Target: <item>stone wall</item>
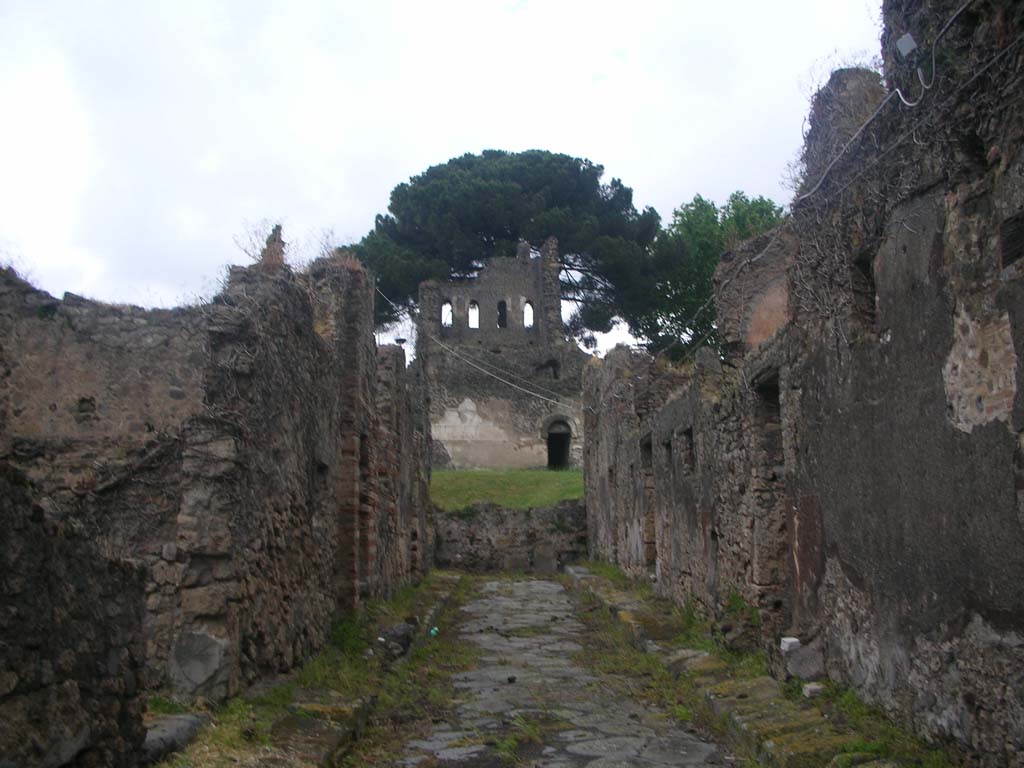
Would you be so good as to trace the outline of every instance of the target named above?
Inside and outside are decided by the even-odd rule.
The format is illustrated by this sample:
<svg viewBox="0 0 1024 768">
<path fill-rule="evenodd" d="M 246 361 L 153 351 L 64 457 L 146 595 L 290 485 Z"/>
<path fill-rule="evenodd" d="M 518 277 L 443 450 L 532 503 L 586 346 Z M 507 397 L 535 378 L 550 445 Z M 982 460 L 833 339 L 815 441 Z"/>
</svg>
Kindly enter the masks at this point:
<svg viewBox="0 0 1024 768">
<path fill-rule="evenodd" d="M 479 503 L 457 511 L 435 510 L 434 517 L 436 528 L 436 563 L 439 567 L 456 568 L 477 572 L 518 571 L 541 573 L 555 573 L 564 565 L 586 557 L 586 511 L 582 500 L 569 500 L 550 507 L 524 509 L 508 509 L 493 504 Z"/>
<path fill-rule="evenodd" d="M 400 346 L 391 345 L 378 349 L 377 411 L 380 421 L 381 460 L 378 469 L 382 503 L 378 520 L 378 538 L 377 581 L 382 584 L 397 585 L 422 576 L 430 569 L 433 557 L 429 489 L 429 468 L 424 461 L 412 462 L 407 457 L 428 455 L 430 431 L 425 408 L 422 376 L 418 365 L 407 369 L 405 352 Z"/>
<path fill-rule="evenodd" d="M 0 463 L 0 638 L 0 763 L 7 765 L 135 766 L 144 735 L 140 716 L 144 707 L 141 695 L 143 573 L 136 566 L 109 560 L 99 553 L 84 530 L 73 520 L 59 521 L 33 502 L 33 489 L 25 477 L 5 463 Z"/>
<path fill-rule="evenodd" d="M 53 520 L 72 520 L 86 531 L 106 558 L 140 560 L 148 567 L 145 627 L 148 658 L 167 660 L 180 600 L 178 594 L 183 567 L 177 552 L 178 517 L 183 503 L 184 426 L 203 408 L 207 329 L 203 314 L 198 308 L 164 311 L 102 305 L 69 294 L 60 302 L 5 271 L 0 276 L 0 424 L 0 457 L 19 468 L 35 482 L 37 501 Z M 143 675 L 144 684 L 161 684 L 166 669 L 155 663 Z"/>
<path fill-rule="evenodd" d="M 651 433 L 652 420 L 658 407 L 685 380 L 681 371 L 675 371 L 663 361 L 656 364 L 645 354 L 618 346 L 602 360 L 593 360 L 585 371 L 584 388 L 587 441 L 584 458 L 587 510 L 588 546 L 592 554 L 618 564 L 628 573 L 638 578 L 645 578 L 656 570 L 655 545 L 657 532 L 654 515 L 654 474 Z"/>
<path fill-rule="evenodd" d="M 581 370 L 587 356 L 567 338 L 560 314 L 557 242 L 550 238 L 539 256 L 524 243 L 516 257 L 491 259 L 476 278 L 443 283 L 431 282 L 421 284 L 417 355 L 429 385 L 431 430 L 436 441 L 435 466 L 457 468 L 534 468 L 547 466 L 549 459 L 547 439 L 551 430 L 566 427 L 572 435 L 567 465 L 580 465 L 583 446 L 583 426 L 580 406 Z M 479 328 L 469 327 L 469 304 L 479 306 Z M 451 326 L 442 323 L 442 308 L 449 303 L 453 309 Z M 524 308 L 528 302 L 533 309 L 533 327 L 524 325 Z M 504 303 L 506 327 L 498 327 L 498 303 Z M 542 396 L 546 401 L 526 393 L 524 389 Z"/>
<path fill-rule="evenodd" d="M 0 456 L 34 481 L 33 500 L 53 521 L 86 532 L 101 556 L 113 562 L 130 561 L 143 565 L 141 686 L 216 699 L 235 694 L 264 675 L 288 670 L 322 646 L 332 623 L 368 598 L 379 597 L 422 573 L 429 561 L 420 544 L 430 539 L 427 495 L 429 430 L 420 375 L 406 370 L 400 350 L 375 350 L 373 332 L 373 280 L 357 262 L 341 254 L 316 261 L 302 275 L 269 258 L 249 269 L 232 268 L 222 292 L 207 304 L 168 311 L 109 306 L 69 296 L 60 302 L 4 271 L 0 280 Z"/>
<path fill-rule="evenodd" d="M 1020 389 L 1024 314 L 1024 154 L 1024 93 L 1018 87 L 1024 67 L 1024 9 L 998 3 L 971 7 L 946 31 L 935 88 L 917 110 L 902 109 L 895 98 L 830 169 L 831 160 L 888 92 L 863 71 L 839 71 L 814 102 L 807 145 L 805 194 L 784 226 L 724 257 L 716 276 L 723 355 L 704 351 L 672 369 L 635 353 L 616 352 L 586 372 L 587 403 L 596 409 L 589 422 L 586 479 L 591 550 L 636 573 L 653 569 L 659 592 L 680 602 L 693 600 L 725 622 L 737 596 L 756 608 L 759 620 L 733 634 L 777 653 L 780 635 L 795 635 L 818 656 L 821 669 L 931 740 L 956 744 L 974 765 L 1024 765 L 1024 522 L 1021 466 L 1024 402 Z M 960 6 L 955 3 L 886 2 L 886 81 L 917 93 L 915 67 L 892 54 L 896 38 L 911 30 L 927 55 L 933 36 Z M 653 416 L 641 403 L 651 399 L 655 380 L 667 385 Z M 651 525 L 655 532 L 654 562 L 641 563 Z M 654 492 L 646 491 L 637 467 L 653 466 Z"/>
</svg>

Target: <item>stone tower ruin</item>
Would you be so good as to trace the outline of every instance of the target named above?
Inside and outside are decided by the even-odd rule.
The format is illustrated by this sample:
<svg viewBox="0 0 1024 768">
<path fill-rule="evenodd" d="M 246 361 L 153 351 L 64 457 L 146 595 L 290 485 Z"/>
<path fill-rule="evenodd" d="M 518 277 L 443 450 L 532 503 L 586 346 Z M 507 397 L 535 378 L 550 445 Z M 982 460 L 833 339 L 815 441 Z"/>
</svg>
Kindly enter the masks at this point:
<svg viewBox="0 0 1024 768">
<path fill-rule="evenodd" d="M 581 372 L 587 356 L 567 337 L 561 315 L 557 240 L 549 237 L 539 254 L 523 241 L 515 257 L 491 258 L 474 278 L 422 283 L 419 289 L 420 313 L 417 356 L 422 360 L 431 398 L 429 410 L 433 433 L 433 467 L 438 468 L 562 468 L 579 465 L 582 454 Z"/>
</svg>

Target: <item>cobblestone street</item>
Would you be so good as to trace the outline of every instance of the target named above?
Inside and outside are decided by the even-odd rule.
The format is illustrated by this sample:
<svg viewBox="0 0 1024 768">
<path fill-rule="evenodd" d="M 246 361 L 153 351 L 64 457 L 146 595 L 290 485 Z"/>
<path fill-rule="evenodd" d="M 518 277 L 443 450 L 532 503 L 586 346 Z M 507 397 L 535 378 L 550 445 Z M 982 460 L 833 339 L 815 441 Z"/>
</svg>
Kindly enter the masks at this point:
<svg viewBox="0 0 1024 768">
<path fill-rule="evenodd" d="M 428 737 L 409 742 L 399 766 L 460 765 L 470 767 L 501 765 L 514 758 L 521 764 L 546 767 L 685 766 L 721 765 L 726 763 L 718 748 L 687 731 L 682 723 L 662 712 L 622 698 L 618 688 L 573 661 L 587 641 L 585 625 L 577 617 L 573 603 L 563 586 L 556 581 L 503 579 L 484 582 L 477 596 L 460 610 L 459 638 L 478 647 L 482 654 L 474 668 L 453 677 L 458 699 L 452 716 L 436 726 Z"/>
</svg>

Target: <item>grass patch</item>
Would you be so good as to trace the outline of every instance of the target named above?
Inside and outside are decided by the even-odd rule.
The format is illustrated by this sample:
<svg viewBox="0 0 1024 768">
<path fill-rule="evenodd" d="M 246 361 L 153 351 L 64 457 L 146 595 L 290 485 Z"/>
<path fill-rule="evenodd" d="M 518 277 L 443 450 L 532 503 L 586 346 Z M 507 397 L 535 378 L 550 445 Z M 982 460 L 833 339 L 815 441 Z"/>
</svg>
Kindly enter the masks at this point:
<svg viewBox="0 0 1024 768">
<path fill-rule="evenodd" d="M 541 722 L 525 717 L 521 714 L 517 714 L 513 719 L 511 725 L 511 731 L 494 742 L 494 750 L 497 755 L 506 761 L 516 763 L 520 762 L 520 751 L 527 744 L 541 744 L 548 729 Z M 560 723 L 558 727 L 565 727 L 565 723 Z"/>
<path fill-rule="evenodd" d="M 868 754 L 930 768 L 952 768 L 954 764 L 943 750 L 932 748 L 891 723 L 882 711 L 863 702 L 854 690 L 831 681 L 826 681 L 824 694 L 816 703 L 838 726 L 848 728 L 861 737 L 843 750 L 848 753 Z"/>
<path fill-rule="evenodd" d="M 680 721 L 693 721 L 723 737 L 728 731 L 727 722 L 714 716 L 706 703 L 705 694 L 687 672 L 675 678 L 657 656 L 638 650 L 628 628 L 613 617 L 591 593 L 584 591 L 580 597 L 590 609 L 582 613 L 593 634 L 586 651 L 579 653 L 579 660 L 599 673 L 607 674 L 611 684 L 664 710 Z M 834 763 L 837 767 L 858 765 L 869 759 L 891 760 L 893 764 L 921 766 L 925 768 L 951 768 L 957 764 L 943 749 L 936 749 L 890 722 L 881 711 L 861 701 L 852 689 L 826 681 L 824 695 L 811 701 L 802 696 L 802 681 L 793 679 L 782 686 L 782 694 L 796 712 L 816 707 L 844 741 L 835 748 L 842 751 Z M 747 652 L 728 649 L 710 621 L 693 602 L 672 607 L 662 599 L 643 596 L 643 604 L 672 639 L 667 646 L 705 650 L 726 664 L 716 676 L 742 681 L 768 675 L 766 655 L 759 651 Z M 726 599 L 725 612 L 729 618 L 754 621 L 756 610 L 734 592 Z M 629 580 L 619 569 L 607 564 L 587 563 L 589 569 L 621 589 L 628 587 Z M 740 754 L 741 759 L 754 756 Z"/>
<path fill-rule="evenodd" d="M 377 696 L 379 709 L 405 722 L 447 704 L 451 697 L 449 677 L 454 670 L 466 668 L 471 660 L 471 651 L 459 643 L 455 634 L 442 629 L 453 624 L 459 603 L 465 600 L 470 581 L 466 576 L 454 587 L 450 606 L 437 619 L 442 631 L 437 638 L 427 638 L 413 649 L 406 661 L 386 667 L 381 655 L 365 656 L 380 628 L 414 614 L 424 601 L 434 600 L 436 572 L 416 586 L 400 589 L 390 600 L 368 604 L 362 616 L 343 620 L 333 627 L 326 647 L 294 674 L 290 681 L 247 696 L 233 699 L 209 710 L 214 722 L 193 744 L 163 765 L 173 768 L 216 768 L 248 763 L 257 755 L 270 757 L 278 753 L 271 733 L 275 722 L 289 714 L 298 703 L 323 701 L 333 705 Z M 370 765 L 376 762 L 365 758 L 365 750 L 381 749 L 382 741 L 372 736 L 381 732 L 381 726 L 371 725 L 365 740 L 358 742 L 352 760 L 345 765 Z M 150 700 L 150 711 L 170 708 L 174 702 L 158 698 Z M 404 740 L 392 738 L 393 746 L 400 746 Z"/>
<path fill-rule="evenodd" d="M 585 609 L 580 613 L 590 631 L 585 648 L 574 656 L 580 663 L 607 678 L 599 682 L 601 686 L 610 685 L 619 689 L 624 696 L 631 696 L 647 704 L 661 708 L 679 720 L 691 722 L 703 711 L 702 696 L 685 677 L 675 678 L 656 655 L 638 650 L 628 629 L 585 593 L 581 597 Z"/>
<path fill-rule="evenodd" d="M 265 748 L 271 743 L 270 734 L 273 722 L 285 712 L 290 699 L 291 686 L 281 686 L 283 691 L 273 690 L 256 699 L 234 698 L 212 710 L 213 724 L 202 731 L 198 739 L 184 751 L 171 757 L 169 762 L 160 764 L 174 768 L 220 768 L 236 765 L 255 752 Z"/>
<path fill-rule="evenodd" d="M 439 470 L 432 473 L 431 486 L 431 500 L 443 510 L 467 516 L 467 507 L 475 503 L 487 502 L 514 509 L 551 506 L 565 500 L 582 498 L 584 494 L 582 470 Z"/>
<path fill-rule="evenodd" d="M 719 650 L 720 646 L 715 643 L 713 635 L 713 623 L 705 617 L 693 601 L 689 601 L 681 606 L 672 606 L 672 619 L 678 626 L 678 633 L 673 644 L 682 647 L 693 648 L 713 652 Z"/>
<path fill-rule="evenodd" d="M 629 578 L 621 569 L 614 565 L 605 561 L 597 560 L 591 560 L 583 563 L 584 567 L 595 575 L 608 581 L 616 588 L 621 590 L 625 590 L 631 588 L 631 582 Z"/>
<path fill-rule="evenodd" d="M 760 628 L 760 614 L 756 607 L 748 603 L 736 589 L 732 589 L 726 598 L 725 607 L 726 615 L 734 620 L 743 621 L 756 628 Z"/>
<path fill-rule="evenodd" d="M 147 700 L 147 713 L 155 715 L 175 715 L 187 713 L 190 710 L 185 706 L 177 701 L 160 695 L 155 694 L 149 696 Z"/>
<path fill-rule="evenodd" d="M 365 733 L 341 765 L 351 767 L 383 764 L 403 749 L 410 736 L 450 707 L 455 693 L 450 679 L 454 673 L 468 669 L 480 653 L 475 647 L 459 640 L 456 629 L 459 607 L 468 600 L 474 583 L 470 577 L 463 577 L 453 592 L 450 601 L 436 621 L 441 630 L 437 637 L 430 637 L 415 647 L 406 662 L 393 667 L 390 674 L 374 682 L 374 694 L 378 696 L 376 712 Z"/>
<path fill-rule="evenodd" d="M 631 591 L 644 602 L 649 611 L 638 614 L 637 618 L 650 636 L 672 648 L 688 648 L 707 651 L 727 663 L 729 677 L 755 677 L 767 674 L 767 659 L 762 651 L 736 651 L 725 646 L 720 634 L 716 632 L 714 622 L 704 615 L 696 603 L 691 601 L 679 606 L 665 599 L 656 597 L 650 584 L 633 580 L 615 565 L 594 559 L 585 563 L 586 568 L 621 591 Z M 747 605 L 738 594 L 727 609 L 749 618 L 752 611 L 756 616 L 756 610 Z"/>
</svg>

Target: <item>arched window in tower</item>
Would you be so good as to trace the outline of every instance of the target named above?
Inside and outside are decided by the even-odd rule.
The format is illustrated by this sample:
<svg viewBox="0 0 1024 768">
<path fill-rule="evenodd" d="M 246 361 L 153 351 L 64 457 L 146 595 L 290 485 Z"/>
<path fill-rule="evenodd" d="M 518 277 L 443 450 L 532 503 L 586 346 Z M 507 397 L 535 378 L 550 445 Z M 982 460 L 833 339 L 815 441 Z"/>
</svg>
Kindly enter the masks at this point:
<svg viewBox="0 0 1024 768">
<path fill-rule="evenodd" d="M 498 302 L 497 309 L 497 328 L 506 328 L 508 324 L 507 309 L 506 301 L 502 300 Z"/>
<path fill-rule="evenodd" d="M 527 301 L 524 306 L 523 313 L 523 324 L 524 328 L 532 328 L 534 325 L 534 308 L 531 302 Z"/>
<path fill-rule="evenodd" d="M 470 301 L 468 308 L 468 324 L 470 329 L 479 329 L 479 304 L 475 301 Z"/>
<path fill-rule="evenodd" d="M 441 311 L 441 323 L 442 327 L 451 327 L 453 324 L 453 307 L 451 301 L 446 301 L 442 304 Z"/>
</svg>

